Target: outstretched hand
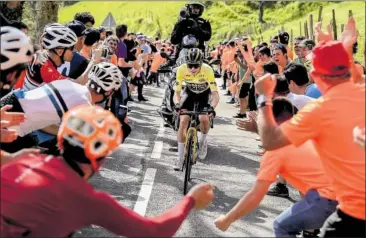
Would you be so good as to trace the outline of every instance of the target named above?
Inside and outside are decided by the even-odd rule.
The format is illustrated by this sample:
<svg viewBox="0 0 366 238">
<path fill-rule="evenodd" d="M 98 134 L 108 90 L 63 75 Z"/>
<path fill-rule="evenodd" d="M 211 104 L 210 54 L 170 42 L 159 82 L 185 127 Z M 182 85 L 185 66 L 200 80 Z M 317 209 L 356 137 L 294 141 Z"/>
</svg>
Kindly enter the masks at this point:
<svg viewBox="0 0 366 238">
<path fill-rule="evenodd" d="M 327 27 L 327 32 L 323 32 L 321 28 L 323 23 L 319 22 L 315 25 L 314 30 L 315 37 L 317 42 L 324 41 L 332 41 L 333 39 L 332 29 L 331 24 L 328 24 Z"/>
<path fill-rule="evenodd" d="M 350 50 L 357 41 L 359 34 L 359 33 L 356 28 L 356 24 L 354 18 L 352 17 L 351 16 L 348 20 L 348 21 L 341 36 L 341 40 L 345 48 L 345 49 Z"/>
<path fill-rule="evenodd" d="M 1 120 L 6 121 L 7 121 L 6 126 L 2 124 L 1 128 L 7 127 L 16 126 L 22 123 L 25 119 L 25 115 L 24 113 L 16 112 L 7 112 L 14 106 L 10 105 L 6 105 L 1 108 Z"/>
<path fill-rule="evenodd" d="M 189 192 L 187 195 L 192 197 L 194 199 L 195 203 L 195 204 L 194 208 L 197 210 L 206 208 L 212 201 L 214 197 L 213 188 L 211 184 L 198 184 L 200 185 L 195 185 Z"/>
</svg>

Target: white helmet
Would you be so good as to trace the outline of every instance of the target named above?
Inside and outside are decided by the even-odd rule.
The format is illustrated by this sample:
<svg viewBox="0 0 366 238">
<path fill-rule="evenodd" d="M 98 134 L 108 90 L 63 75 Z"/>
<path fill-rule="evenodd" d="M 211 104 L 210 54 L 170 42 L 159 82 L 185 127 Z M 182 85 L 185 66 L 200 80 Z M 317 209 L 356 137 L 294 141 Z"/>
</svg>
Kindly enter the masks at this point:
<svg viewBox="0 0 366 238">
<path fill-rule="evenodd" d="M 121 72 L 116 65 L 109 63 L 105 62 L 101 62 L 101 63 L 94 65 L 90 72 L 89 73 L 88 78 L 89 80 L 87 85 L 98 93 L 101 94 L 115 90 L 119 90 L 121 86 L 123 76 Z"/>
<path fill-rule="evenodd" d="M 8 26 L 4 26 L 6 27 L 1 27 L 1 59 L 0 70 L 6 70 L 15 66 L 19 64 L 27 63 L 32 60 L 33 52 L 33 47 L 28 38 L 26 34 L 16 28 Z"/>
<path fill-rule="evenodd" d="M 76 44 L 78 40 L 76 35 L 73 30 L 61 24 L 57 23 L 52 23 L 45 26 L 44 31 L 42 37 L 42 43 L 43 47 L 50 50 L 50 49 L 61 48 L 69 48 L 75 45 Z"/>
</svg>

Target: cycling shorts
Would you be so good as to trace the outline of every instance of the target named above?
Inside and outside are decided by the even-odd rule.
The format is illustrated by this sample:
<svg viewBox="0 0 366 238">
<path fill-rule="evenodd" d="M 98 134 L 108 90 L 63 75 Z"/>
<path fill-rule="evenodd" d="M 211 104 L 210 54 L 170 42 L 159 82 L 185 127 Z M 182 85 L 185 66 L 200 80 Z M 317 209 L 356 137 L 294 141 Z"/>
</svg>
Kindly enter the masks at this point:
<svg viewBox="0 0 366 238">
<path fill-rule="evenodd" d="M 181 109 L 186 109 L 184 110 L 192 111 L 194 108 L 194 103 L 197 102 L 198 102 L 198 111 L 202 111 L 205 108 L 211 107 L 210 106 L 209 102 L 210 98 L 211 90 L 209 89 L 199 94 L 197 94 L 191 91 L 187 88 L 186 88 L 182 94 Z"/>
</svg>

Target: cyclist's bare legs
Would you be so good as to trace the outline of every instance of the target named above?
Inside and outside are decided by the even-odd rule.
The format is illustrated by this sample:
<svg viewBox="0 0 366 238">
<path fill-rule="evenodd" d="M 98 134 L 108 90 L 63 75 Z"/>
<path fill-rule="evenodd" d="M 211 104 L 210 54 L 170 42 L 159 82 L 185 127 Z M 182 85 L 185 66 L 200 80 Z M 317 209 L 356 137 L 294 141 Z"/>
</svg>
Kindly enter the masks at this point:
<svg viewBox="0 0 366 238">
<path fill-rule="evenodd" d="M 208 115 L 201 115 L 199 116 L 200 124 L 200 128 L 201 134 L 199 142 L 200 148 L 198 153 L 198 157 L 202 160 L 207 156 L 207 136 L 210 126 L 209 118 Z"/>
<path fill-rule="evenodd" d="M 180 123 L 178 131 L 177 139 L 178 143 L 178 157 L 174 166 L 174 170 L 180 170 L 183 165 L 184 160 L 183 155 L 184 157 L 184 148 L 186 137 L 186 132 L 190 121 L 190 117 L 187 115 L 184 115 L 180 116 Z"/>
<path fill-rule="evenodd" d="M 188 127 L 188 125 L 190 121 L 190 117 L 187 115 L 184 115 L 180 116 L 180 123 L 178 131 L 177 139 L 178 143 L 185 143 L 186 136 L 186 132 Z"/>
<path fill-rule="evenodd" d="M 206 115 L 201 115 L 199 116 L 200 124 L 200 129 L 201 133 L 206 134 L 208 133 L 210 126 L 209 117 Z"/>
</svg>

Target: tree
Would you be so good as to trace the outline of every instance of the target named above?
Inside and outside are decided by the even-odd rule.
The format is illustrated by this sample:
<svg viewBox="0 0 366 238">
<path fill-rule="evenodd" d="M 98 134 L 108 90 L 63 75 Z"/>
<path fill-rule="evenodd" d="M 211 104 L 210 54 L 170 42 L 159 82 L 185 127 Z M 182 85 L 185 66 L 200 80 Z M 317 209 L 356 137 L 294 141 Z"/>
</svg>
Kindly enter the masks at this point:
<svg viewBox="0 0 366 238">
<path fill-rule="evenodd" d="M 3 16 L 7 18 L 9 22 L 18 22 L 22 21 L 22 17 L 24 4 L 25 1 L 3 1 L 5 2 L 0 2 L 0 11 L 3 15 Z"/>
<path fill-rule="evenodd" d="M 264 10 L 264 6 L 265 2 L 263 1 L 259 1 L 259 10 L 258 21 L 261 23 L 265 23 L 265 21 L 263 19 Z"/>
<path fill-rule="evenodd" d="M 36 11 L 35 18 L 35 22 L 36 22 L 35 26 L 35 30 L 36 34 L 35 37 L 38 41 L 43 32 L 44 26 L 50 23 L 58 22 L 58 16 L 59 2 L 53 1 L 38 1 L 36 2 L 35 3 L 35 13 Z"/>
</svg>

